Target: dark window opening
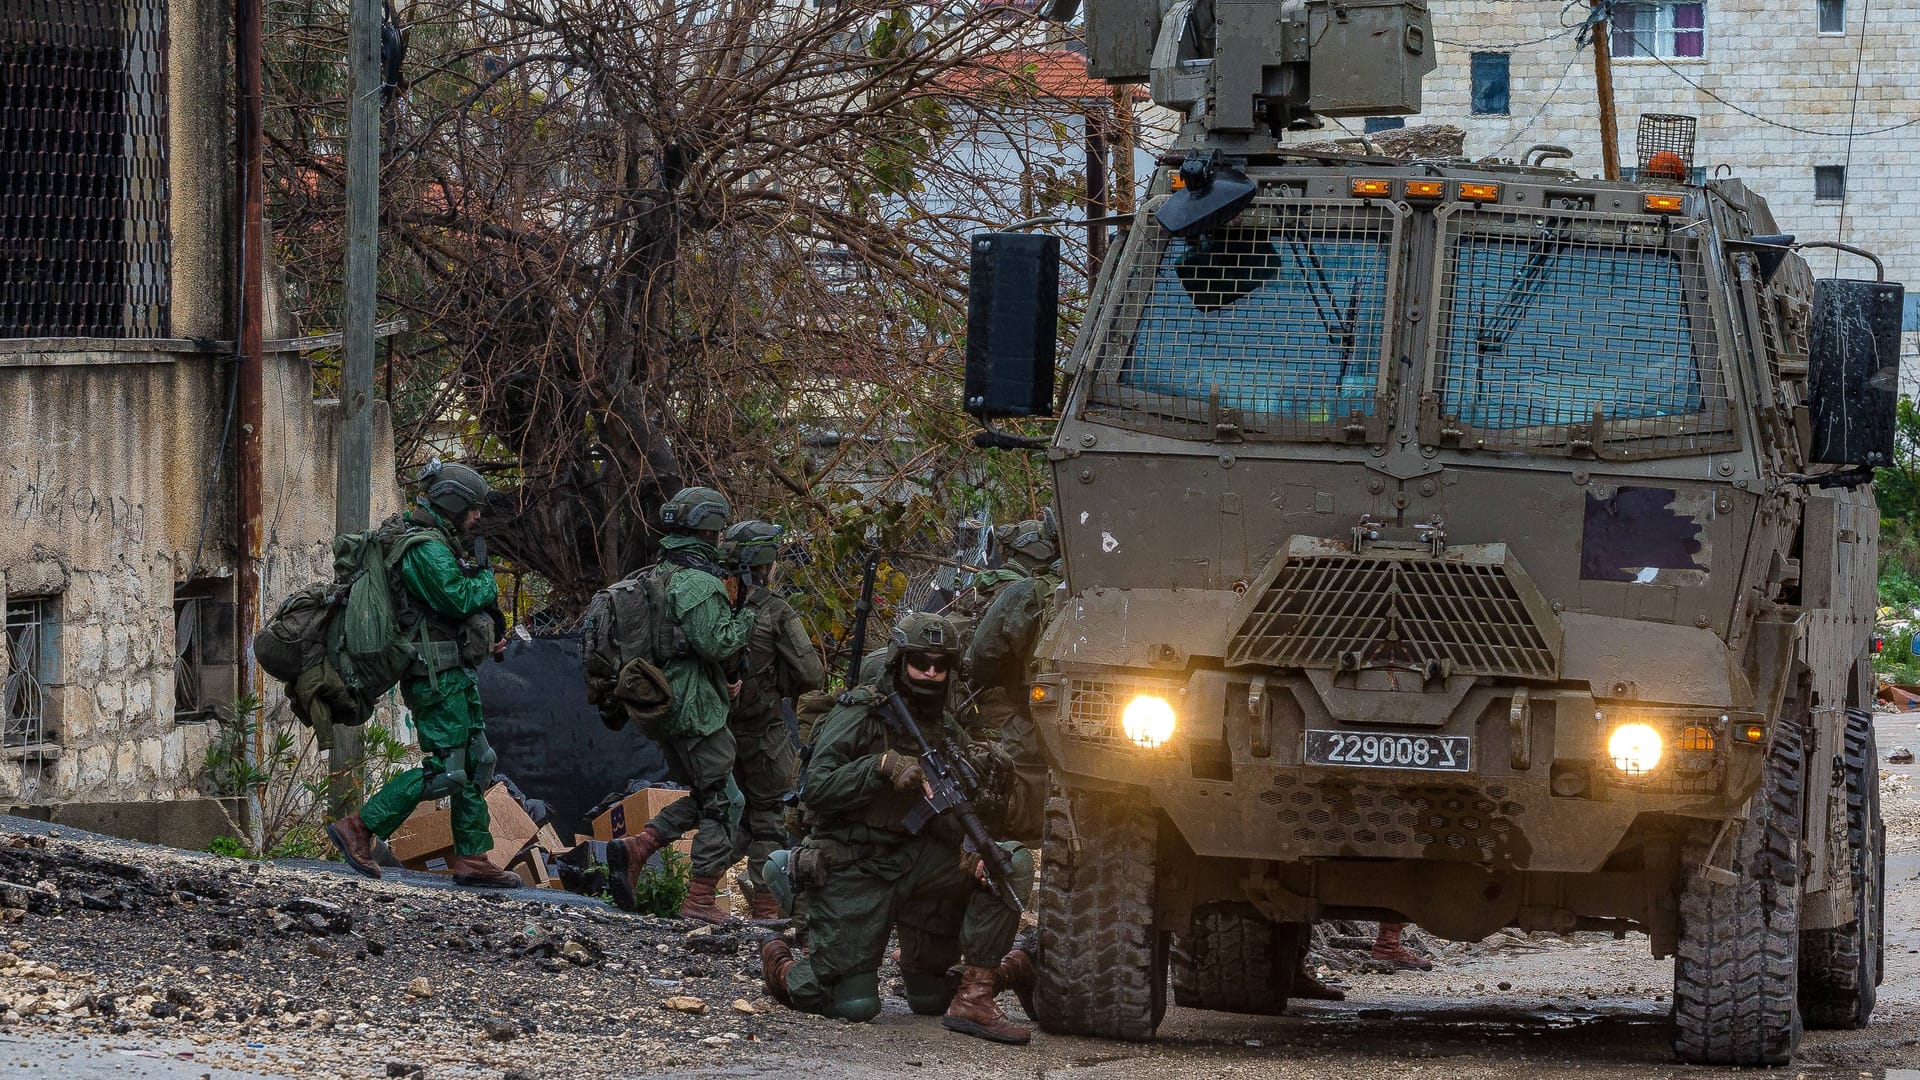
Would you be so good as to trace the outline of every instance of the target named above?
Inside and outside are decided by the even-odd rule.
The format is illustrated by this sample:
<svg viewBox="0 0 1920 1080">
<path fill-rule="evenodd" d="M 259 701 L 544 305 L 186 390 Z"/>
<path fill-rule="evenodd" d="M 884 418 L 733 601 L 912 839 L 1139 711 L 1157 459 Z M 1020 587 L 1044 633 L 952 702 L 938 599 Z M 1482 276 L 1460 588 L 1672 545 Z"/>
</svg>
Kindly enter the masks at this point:
<svg viewBox="0 0 1920 1080">
<path fill-rule="evenodd" d="M 58 742 L 58 732 L 51 720 L 51 689 L 58 678 L 59 616 L 57 596 L 22 596 L 8 598 L 5 610 L 4 692 L 0 694 L 0 745 L 11 751 L 32 751 Z"/>
<path fill-rule="evenodd" d="M 1845 32 L 1845 23 L 1846 17 L 1845 0 L 1816 0 L 1817 22 L 1818 33 L 1840 34 Z"/>
<path fill-rule="evenodd" d="M 1612 6 L 1610 20 L 1610 51 L 1615 58 L 1656 58 L 1697 59 L 1705 56 L 1705 3 L 1698 0 L 1689 2 L 1651 2 L 1617 3 Z"/>
<path fill-rule="evenodd" d="M 1364 131 L 1369 134 L 1383 131 L 1403 129 L 1405 125 L 1404 117 L 1393 117 L 1368 117 L 1364 119 Z"/>
<path fill-rule="evenodd" d="M 231 600 L 231 582 L 227 579 L 209 579 L 175 587 L 175 686 L 173 715 L 177 722 L 201 722 L 215 717 L 218 707 L 229 702 L 237 693 L 237 671 L 234 659 L 234 606 Z"/>
<path fill-rule="evenodd" d="M 1475 115 L 1510 115 L 1509 75 L 1510 57 L 1508 53 L 1476 52 L 1471 54 L 1471 112 Z"/>
<path fill-rule="evenodd" d="M 1846 195 L 1846 166 L 1816 166 L 1814 170 L 1815 196 L 1816 201 L 1839 201 Z"/>
</svg>

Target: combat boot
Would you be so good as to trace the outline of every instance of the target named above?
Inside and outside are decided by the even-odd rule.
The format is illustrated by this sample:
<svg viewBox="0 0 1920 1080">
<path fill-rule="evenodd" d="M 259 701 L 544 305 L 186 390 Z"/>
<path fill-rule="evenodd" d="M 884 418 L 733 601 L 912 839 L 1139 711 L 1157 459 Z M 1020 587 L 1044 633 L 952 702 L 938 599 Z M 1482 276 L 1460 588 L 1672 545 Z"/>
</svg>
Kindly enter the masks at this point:
<svg viewBox="0 0 1920 1080">
<path fill-rule="evenodd" d="M 713 876 L 692 878 L 680 913 L 682 919 L 692 919 L 714 925 L 719 925 L 731 921 L 732 916 L 718 907 L 716 893 L 720 878 Z"/>
<path fill-rule="evenodd" d="M 374 851 L 375 836 L 357 813 L 326 825 L 326 831 L 329 838 L 351 868 L 368 878 L 379 879 L 383 876 Z"/>
<path fill-rule="evenodd" d="M 995 994 L 1011 989 L 1015 994 L 1029 1020 L 1037 1020 L 1034 1003 L 1034 993 L 1036 974 L 1030 944 L 1018 940 L 995 971 Z"/>
<path fill-rule="evenodd" d="M 1383 923 L 1379 927 L 1379 931 L 1370 954 L 1372 959 L 1389 964 L 1397 970 L 1431 970 L 1432 964 L 1430 960 L 1406 948 L 1401 942 L 1406 923 Z"/>
<path fill-rule="evenodd" d="M 1346 996 L 1343 990 L 1328 984 L 1318 979 L 1304 959 L 1294 973 L 1289 998 L 1305 1000 L 1344 1001 Z"/>
<path fill-rule="evenodd" d="M 994 1000 L 998 971 L 993 968 L 969 966 L 963 969 L 961 983 L 942 1021 L 947 1029 L 1000 1043 L 1023 1045 L 1031 1040 L 1030 1030 L 1012 1024 Z"/>
<path fill-rule="evenodd" d="M 760 952 L 762 962 L 764 986 L 769 995 L 782 1004 L 791 1007 L 787 976 L 795 961 L 791 948 L 783 938 L 775 937 L 764 943 Z"/>
<path fill-rule="evenodd" d="M 470 887 L 509 889 L 522 887 L 524 883 L 518 875 L 509 871 L 495 869 L 487 860 L 484 855 L 457 856 L 450 864 L 455 884 Z"/>
<path fill-rule="evenodd" d="M 777 900 L 771 892 L 763 885 L 753 891 L 750 897 L 750 917 L 754 920 L 777 920 L 783 917 L 780 912 Z"/>
<path fill-rule="evenodd" d="M 615 906 L 624 911 L 635 911 L 635 892 L 640 875 L 650 859 L 665 843 L 665 837 L 649 823 L 639 834 L 609 842 L 607 849 L 608 884 Z"/>
</svg>

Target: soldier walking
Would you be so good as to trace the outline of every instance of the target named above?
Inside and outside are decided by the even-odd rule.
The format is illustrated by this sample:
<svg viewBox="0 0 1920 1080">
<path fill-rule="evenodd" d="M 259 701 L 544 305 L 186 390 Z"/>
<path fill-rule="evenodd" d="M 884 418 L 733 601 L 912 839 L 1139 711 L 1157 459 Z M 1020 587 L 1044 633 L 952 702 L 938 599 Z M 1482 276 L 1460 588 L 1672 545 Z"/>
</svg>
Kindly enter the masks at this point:
<svg viewBox="0 0 1920 1080">
<path fill-rule="evenodd" d="M 456 858 L 450 864 L 457 885 L 512 889 L 522 884 L 518 875 L 494 868 L 485 857 L 494 845 L 484 793 L 493 778 L 496 756 L 486 740 L 476 673 L 486 656 L 504 651 L 503 626 L 497 606 L 497 586 L 490 567 L 464 556 L 471 552 L 471 533 L 490 494 L 485 478 L 466 465 L 434 462 L 421 473 L 415 508 L 382 524 L 379 534 L 383 551 L 408 534 L 428 533 L 426 540 L 409 545 L 397 568 L 401 587 L 393 597 L 404 638 L 417 641 L 418 660 L 401 681 L 402 697 L 412 716 L 425 762 L 391 779 L 357 813 L 327 825 L 328 836 L 351 867 L 370 878 L 382 876 L 373 852 L 374 839 L 390 837 L 422 801 L 450 796 Z"/>
<path fill-rule="evenodd" d="M 1042 519 L 1018 522 L 1001 542 L 1010 563 L 1024 575 L 998 588 L 975 625 L 965 651 L 966 674 L 973 687 L 978 719 L 972 726 L 977 737 L 999 740 L 1016 761 L 1025 791 L 1019 804 L 1031 811 L 1014 823 L 1014 837 L 1037 842 L 1050 780 L 1031 715 L 1029 700 L 1035 646 L 1053 608 L 1055 591 L 1060 582 L 1058 553 L 1052 529 Z"/>
<path fill-rule="evenodd" d="M 698 828 L 692 851 L 692 876 L 680 916 L 718 925 L 731 917 L 717 906 L 715 894 L 721 875 L 736 861 L 737 831 L 728 793 L 736 762 L 736 738 L 728 723 L 731 699 L 742 689 L 732 672 L 756 624 L 757 614 L 751 601 L 735 607 L 724 579 L 729 573 L 719 565 L 719 535 L 730 523 L 731 509 L 725 496 L 708 486 L 683 488 L 662 506 L 661 519 L 669 534 L 661 540 L 662 561 L 640 572 L 662 579 L 667 610 L 663 613 L 683 645 L 661 666 L 672 695 L 667 717 L 648 733 L 661 746 L 671 778 L 689 788 L 689 795 L 665 806 L 638 834 L 608 845 L 609 884 L 617 906 L 633 911 L 639 876 L 652 855 L 689 829 Z"/>
<path fill-rule="evenodd" d="M 733 774 L 746 802 L 733 860 L 745 856 L 752 918 L 779 919 L 778 904 L 764 882 L 766 858 L 784 845 L 785 798 L 793 788 L 799 758 L 783 717 L 782 702 L 824 687 L 826 676 L 823 662 L 797 612 L 775 591 L 780 567 L 777 558 L 783 529 L 767 522 L 752 520 L 738 522 L 726 531 L 722 544 L 728 565 L 737 571 L 742 603 L 756 613 L 741 672 L 741 687 L 729 720 L 738 750 Z"/>
<path fill-rule="evenodd" d="M 818 726 L 804 791 L 810 833 L 791 863 L 796 885 L 807 892 L 810 951 L 800 957 L 779 937 L 762 946 L 763 973 L 769 993 L 794 1009 L 857 1021 L 871 1020 L 881 1009 L 878 974 L 890 933 L 898 926 L 901 967 L 909 1005 L 917 1015 L 943 1015 L 943 1024 L 952 1030 L 1000 1042 L 1025 1044 L 1031 1033 L 1007 1019 L 995 1000 L 997 991 L 1030 982 L 1031 964 L 1025 951 L 1012 950 L 1020 914 L 984 887 L 979 857 L 965 850 L 960 832 L 943 816 L 915 836 L 904 823 L 928 791 L 915 746 L 887 726 L 880 712 L 887 695 L 899 691 L 916 723 L 933 738 L 943 733 L 968 755 L 990 756 L 990 747 L 968 741 L 948 712 L 949 684 L 958 659 L 957 634 L 949 619 L 912 612 L 893 628 L 879 679 L 846 692 Z M 1013 863 L 1011 887 L 1024 903 L 1033 885 L 1033 857 L 1019 843 L 1002 842 Z M 961 963 L 957 984 L 948 972 Z"/>
</svg>

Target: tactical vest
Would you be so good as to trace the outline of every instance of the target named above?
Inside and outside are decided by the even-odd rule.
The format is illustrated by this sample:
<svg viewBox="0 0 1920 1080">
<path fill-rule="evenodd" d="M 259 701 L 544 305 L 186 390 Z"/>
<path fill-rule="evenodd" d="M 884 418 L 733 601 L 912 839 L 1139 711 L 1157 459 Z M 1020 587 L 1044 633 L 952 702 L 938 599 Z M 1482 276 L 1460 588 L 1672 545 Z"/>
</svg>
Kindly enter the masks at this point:
<svg viewBox="0 0 1920 1080">
<path fill-rule="evenodd" d="M 762 722 L 779 717 L 782 698 L 779 645 L 783 621 L 792 609 L 784 600 L 762 588 L 756 588 L 758 606 L 755 626 L 743 651 L 740 675 L 742 689 L 731 713 L 736 720 Z"/>
<path fill-rule="evenodd" d="M 489 654 L 493 640 L 493 620 L 484 610 L 464 617 L 449 617 L 433 609 L 407 587 L 403 577 L 393 596 L 395 616 L 404 636 L 411 638 L 419 633 L 421 659 L 414 673 L 431 676 L 439 672 L 459 668 L 477 670 Z M 383 549 L 403 535 L 423 531 L 432 533 L 459 557 L 461 549 L 456 539 L 432 519 L 422 520 L 409 512 L 388 518 L 376 530 Z"/>
</svg>

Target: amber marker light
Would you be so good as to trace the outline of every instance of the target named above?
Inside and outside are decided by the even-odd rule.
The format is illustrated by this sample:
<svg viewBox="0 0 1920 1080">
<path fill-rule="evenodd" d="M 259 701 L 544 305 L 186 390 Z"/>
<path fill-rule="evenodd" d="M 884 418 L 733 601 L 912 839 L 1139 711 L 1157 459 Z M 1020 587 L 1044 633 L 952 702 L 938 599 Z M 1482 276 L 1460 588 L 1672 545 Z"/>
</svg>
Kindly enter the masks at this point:
<svg viewBox="0 0 1920 1080">
<path fill-rule="evenodd" d="M 1757 744 L 1765 742 L 1766 730 L 1763 725 L 1756 723 L 1741 725 L 1737 730 L 1738 737 L 1744 742 Z"/>
<path fill-rule="evenodd" d="M 1663 214 L 1670 214 L 1683 212 L 1685 197 L 1681 195 L 1665 194 L 1650 194 L 1645 195 L 1643 199 L 1644 208 L 1648 213 Z"/>
<path fill-rule="evenodd" d="M 1688 725 L 1681 730 L 1676 741 L 1676 749 L 1685 752 L 1707 752 L 1715 749 L 1715 738 L 1712 729 L 1699 725 Z"/>
<path fill-rule="evenodd" d="M 1184 190 L 1186 186 L 1185 180 L 1180 173 L 1176 171 L 1171 174 L 1170 181 L 1171 190 L 1176 191 Z"/>
<path fill-rule="evenodd" d="M 1493 183 L 1462 183 L 1459 187 L 1459 199 L 1478 203 L 1498 201 L 1500 193 L 1500 185 Z"/>
<path fill-rule="evenodd" d="M 1387 197 L 1391 195 L 1392 187 L 1391 181 L 1384 179 L 1357 179 L 1350 180 L 1350 192 L 1353 197 L 1371 198 L 1378 197 Z"/>
<path fill-rule="evenodd" d="M 1445 196 L 1445 182 L 1436 180 L 1410 180 L 1405 183 L 1404 189 L 1406 199 L 1413 200 L 1436 201 Z"/>
</svg>

